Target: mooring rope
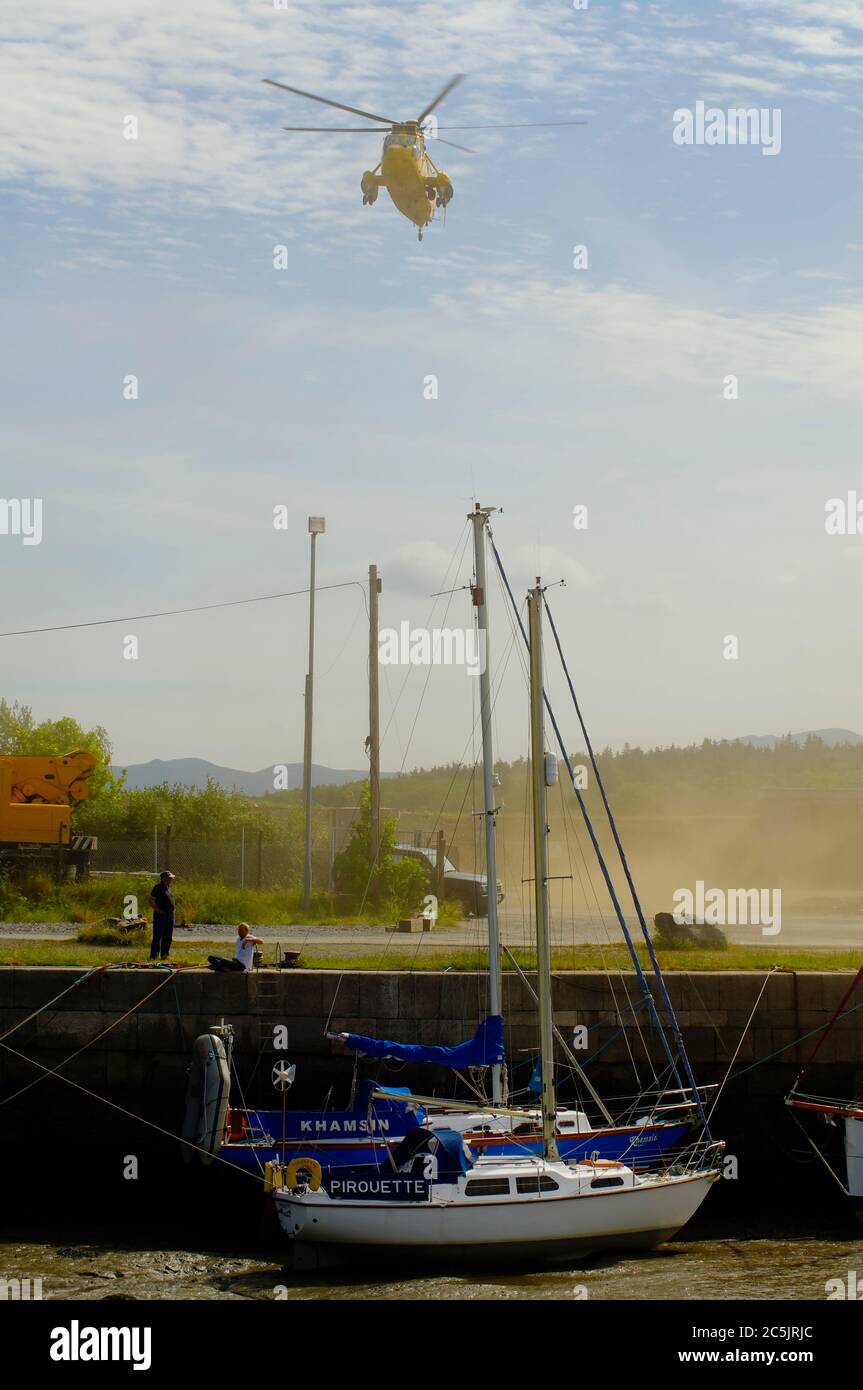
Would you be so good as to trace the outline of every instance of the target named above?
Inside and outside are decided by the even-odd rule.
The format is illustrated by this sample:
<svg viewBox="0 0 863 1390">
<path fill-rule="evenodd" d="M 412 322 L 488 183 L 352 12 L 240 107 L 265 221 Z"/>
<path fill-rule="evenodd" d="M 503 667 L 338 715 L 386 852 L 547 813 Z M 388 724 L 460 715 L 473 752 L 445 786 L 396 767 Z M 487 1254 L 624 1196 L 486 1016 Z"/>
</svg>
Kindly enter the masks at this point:
<svg viewBox="0 0 863 1390">
<path fill-rule="evenodd" d="M 257 1185 L 260 1181 L 255 1175 L 203 1147 L 152 1122 L 61 1074 L 58 1070 L 47 1067 L 0 1040 L 0 1047 L 22 1060 L 36 1067 L 47 1075 L 52 1075 L 86 1095 L 102 1103 L 136 1121 L 181 1144 L 205 1154 L 215 1161 L 223 1162 L 232 1170 L 250 1177 Z"/>
<path fill-rule="evenodd" d="M 770 979 L 779 967 L 773 966 L 766 974 L 760 991 L 739 1039 L 737 1046 L 729 1064 L 727 1070 L 707 1115 L 709 1120 L 717 1106 L 723 1090 L 757 1011 Z"/>
<path fill-rule="evenodd" d="M 799 1128 L 815 1154 L 821 1161 L 831 1176 L 845 1196 L 850 1197 L 851 1193 L 842 1183 L 837 1174 L 833 1169 L 822 1152 L 818 1148 L 814 1141 L 801 1123 L 797 1115 L 792 1113 L 792 1118 Z"/>
<path fill-rule="evenodd" d="M 57 1065 L 62 1067 L 66 1065 L 123 1021 L 133 1013 L 175 978 L 176 970 L 172 969 L 158 985 L 147 995 L 82 1046 Z M 31 1089 L 45 1077 L 38 1077 L 33 1081 L 0 1101 L 0 1106 L 5 1105 Z M 3 1047 L 7 1045 L 0 1042 Z"/>
<path fill-rule="evenodd" d="M 110 962 L 91 968 L 50 1001 L 40 1007 L 0 1034 L 0 1039 L 7 1037 L 38 1016 L 90 977 L 111 968 Z"/>
</svg>

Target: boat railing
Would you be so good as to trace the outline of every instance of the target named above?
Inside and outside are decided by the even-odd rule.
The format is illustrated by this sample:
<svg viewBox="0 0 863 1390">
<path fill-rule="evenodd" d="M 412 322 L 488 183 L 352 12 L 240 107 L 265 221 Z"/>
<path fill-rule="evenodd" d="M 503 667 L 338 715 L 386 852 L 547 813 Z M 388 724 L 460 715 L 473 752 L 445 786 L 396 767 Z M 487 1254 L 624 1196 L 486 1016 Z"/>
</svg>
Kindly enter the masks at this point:
<svg viewBox="0 0 863 1390">
<path fill-rule="evenodd" d="M 797 1092 L 793 1092 L 786 1099 L 786 1105 L 790 1107 L 808 1110 L 836 1116 L 863 1119 L 863 1100 L 856 1098 L 851 1099 L 821 1096 Z"/>
<path fill-rule="evenodd" d="M 675 1151 L 666 1165 L 659 1170 L 664 1175 L 671 1176 L 701 1173 L 713 1170 L 717 1170 L 721 1167 L 725 1145 L 724 1141 L 710 1140 L 699 1140 Z"/>
</svg>

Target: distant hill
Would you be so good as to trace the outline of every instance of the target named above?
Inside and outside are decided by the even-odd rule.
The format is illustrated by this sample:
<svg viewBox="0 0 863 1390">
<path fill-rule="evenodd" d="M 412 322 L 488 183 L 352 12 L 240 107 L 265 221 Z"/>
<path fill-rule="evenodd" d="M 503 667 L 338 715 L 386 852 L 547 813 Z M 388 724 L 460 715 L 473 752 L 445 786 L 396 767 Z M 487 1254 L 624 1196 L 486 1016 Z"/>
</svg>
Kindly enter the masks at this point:
<svg viewBox="0 0 863 1390">
<path fill-rule="evenodd" d="M 849 730 L 840 728 L 827 728 L 801 732 L 791 736 L 795 744 L 803 745 L 809 737 L 817 737 L 829 747 L 846 744 L 851 745 L 863 744 L 863 736 Z M 749 735 L 738 738 L 733 741 L 755 747 L 774 748 L 780 740 L 779 736 L 771 734 L 767 735 Z"/>
<path fill-rule="evenodd" d="M 200 789 L 205 788 L 209 779 L 228 791 L 237 790 L 254 797 L 273 792 L 273 767 L 269 766 L 258 771 L 248 771 L 226 768 L 198 758 L 178 758 L 167 760 L 155 759 L 146 763 L 126 766 L 126 787 L 132 790 L 151 788 L 166 783 L 170 785 L 179 784 Z M 353 782 L 368 777 L 368 770 L 339 770 L 312 764 L 312 786 L 330 786 Z M 302 783 L 302 763 L 287 763 L 289 789 L 301 788 Z M 118 766 L 111 769 L 116 775 L 124 769 Z"/>
</svg>

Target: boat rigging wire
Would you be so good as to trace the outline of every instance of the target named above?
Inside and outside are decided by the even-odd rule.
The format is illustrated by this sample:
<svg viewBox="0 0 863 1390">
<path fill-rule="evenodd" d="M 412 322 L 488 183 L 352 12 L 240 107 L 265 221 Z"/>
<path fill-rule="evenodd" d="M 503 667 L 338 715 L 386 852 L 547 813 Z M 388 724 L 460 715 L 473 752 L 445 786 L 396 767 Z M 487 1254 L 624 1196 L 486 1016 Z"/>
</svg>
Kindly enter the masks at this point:
<svg viewBox="0 0 863 1390">
<path fill-rule="evenodd" d="M 654 945 L 649 933 L 629 865 L 608 799 L 586 726 L 581 711 L 551 611 L 544 594 L 543 601 L 561 664 L 579 722 L 609 824 L 651 961 L 653 972 L 663 1000 L 670 1028 L 676 1044 L 679 1056 L 691 1087 L 700 1118 L 709 1137 L 708 1118 L 702 1106 L 683 1040 L 659 964 Z"/>
<path fill-rule="evenodd" d="M 863 965 L 861 965 L 850 985 L 841 998 L 829 1020 L 823 1027 L 824 1031 L 822 1036 L 798 1074 L 792 1087 L 791 1095 L 794 1094 L 807 1070 L 811 1066 L 842 1012 L 844 1007 L 855 991 L 858 984 L 863 976 Z"/>
<path fill-rule="evenodd" d="M 850 1197 L 851 1194 L 841 1181 L 837 1174 L 833 1169 L 823 1153 L 818 1148 L 814 1141 L 801 1123 L 798 1116 L 792 1112 L 792 1118 L 809 1144 L 815 1154 L 821 1161 L 834 1181 L 846 1197 Z"/>
<path fill-rule="evenodd" d="M 643 971 L 589 813 L 580 789 L 575 784 L 573 769 L 553 710 L 547 694 L 543 688 L 543 699 L 583 818 L 635 970 L 649 1007 L 663 1048 L 676 1080 L 680 1083 L 680 1075 L 648 983 Z M 488 531 L 491 548 L 505 585 L 526 646 L 529 640 L 489 526 Z M 709 1138 L 706 1118 L 678 1029 L 675 1040 L 684 1063 L 700 1119 Z M 673 1010 L 666 992 L 665 999 L 670 1018 L 676 1022 Z M 661 971 L 657 976 L 658 982 L 662 982 Z"/>
<path fill-rule="evenodd" d="M 766 974 L 761 988 L 742 1032 L 736 1048 L 724 1077 L 721 1082 L 708 1113 L 708 1121 L 713 1114 L 718 1104 L 734 1063 L 739 1053 L 771 978 L 779 967 L 773 966 Z"/>
</svg>

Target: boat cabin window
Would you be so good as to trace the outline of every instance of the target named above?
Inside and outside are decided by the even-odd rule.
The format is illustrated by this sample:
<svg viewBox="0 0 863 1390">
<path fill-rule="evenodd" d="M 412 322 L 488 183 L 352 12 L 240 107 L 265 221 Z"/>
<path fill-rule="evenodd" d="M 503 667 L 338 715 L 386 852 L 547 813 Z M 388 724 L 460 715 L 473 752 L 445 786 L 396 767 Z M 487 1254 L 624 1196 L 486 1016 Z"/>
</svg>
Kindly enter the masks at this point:
<svg viewBox="0 0 863 1390">
<path fill-rule="evenodd" d="M 510 1183 L 508 1179 L 486 1178 L 474 1178 L 467 1181 L 465 1191 L 465 1196 L 505 1196 L 510 1195 Z"/>
<path fill-rule="evenodd" d="M 619 1187 L 624 1185 L 624 1180 L 620 1177 L 599 1177 L 592 1180 L 591 1185 L 591 1189 L 604 1188 Z"/>
<path fill-rule="evenodd" d="M 546 1174 L 542 1174 L 529 1177 L 516 1178 L 516 1189 L 519 1194 L 526 1194 L 535 1192 L 558 1191 L 560 1186 L 553 1178 Z"/>
</svg>

